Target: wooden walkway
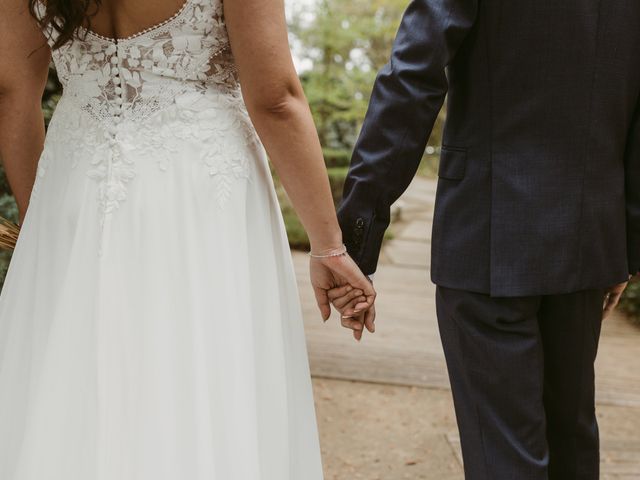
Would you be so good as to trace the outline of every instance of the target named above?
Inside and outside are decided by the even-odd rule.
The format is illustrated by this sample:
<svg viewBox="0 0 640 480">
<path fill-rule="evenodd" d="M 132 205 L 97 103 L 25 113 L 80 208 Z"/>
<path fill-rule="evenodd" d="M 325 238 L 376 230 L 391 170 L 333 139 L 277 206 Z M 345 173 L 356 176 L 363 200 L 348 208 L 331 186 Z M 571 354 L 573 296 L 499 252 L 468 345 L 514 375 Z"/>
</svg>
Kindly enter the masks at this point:
<svg viewBox="0 0 640 480">
<path fill-rule="evenodd" d="M 379 295 L 376 335 L 366 335 L 360 344 L 354 341 L 334 317 L 326 324 L 322 324 L 309 288 L 307 256 L 294 252 L 294 261 L 299 279 L 312 372 L 315 377 L 362 381 L 448 391 L 449 385 L 435 316 L 434 288 L 429 280 L 428 271 L 430 245 L 429 241 L 436 182 L 418 177 L 400 201 L 402 219 L 393 226 L 394 238 L 385 245 L 375 282 Z M 603 479 L 640 480 L 640 373 L 640 329 L 618 314 L 604 324 L 598 362 L 598 400 L 603 450 Z M 452 455 L 459 460 L 459 449 L 455 425 L 452 421 L 446 440 L 451 446 Z"/>
</svg>

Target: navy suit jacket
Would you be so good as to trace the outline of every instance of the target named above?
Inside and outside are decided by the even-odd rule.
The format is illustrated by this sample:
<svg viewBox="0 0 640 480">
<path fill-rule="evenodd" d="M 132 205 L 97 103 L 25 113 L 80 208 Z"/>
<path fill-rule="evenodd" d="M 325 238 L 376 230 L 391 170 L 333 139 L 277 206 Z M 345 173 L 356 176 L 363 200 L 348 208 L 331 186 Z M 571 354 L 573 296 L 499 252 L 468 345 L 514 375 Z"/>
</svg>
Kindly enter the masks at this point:
<svg viewBox="0 0 640 480">
<path fill-rule="evenodd" d="M 614 285 L 640 270 L 640 0 L 412 0 L 405 14 L 388 64 L 378 75 L 364 124 L 354 152 L 339 216 L 348 250 L 366 274 L 375 272 L 384 233 L 390 222 L 390 208 L 413 179 L 440 108 L 448 92 L 448 115 L 444 135 L 433 229 L 431 270 L 433 281 L 442 286 L 502 296 L 559 294 Z"/>
</svg>

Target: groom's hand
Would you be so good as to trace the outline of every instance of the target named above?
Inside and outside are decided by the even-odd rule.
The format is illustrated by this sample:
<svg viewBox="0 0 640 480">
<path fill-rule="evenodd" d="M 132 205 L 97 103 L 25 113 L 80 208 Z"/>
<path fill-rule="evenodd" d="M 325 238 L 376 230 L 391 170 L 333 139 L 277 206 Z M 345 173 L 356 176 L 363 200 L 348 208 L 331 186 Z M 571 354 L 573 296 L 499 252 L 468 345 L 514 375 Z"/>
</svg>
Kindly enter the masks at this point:
<svg viewBox="0 0 640 480">
<path fill-rule="evenodd" d="M 329 290 L 327 293 L 328 299 L 335 309 L 345 316 L 353 316 L 359 313 L 363 310 L 369 307 L 366 297 L 361 289 L 355 288 L 348 284 Z"/>
<path fill-rule="evenodd" d="M 375 304 L 365 311 L 350 318 L 348 317 L 342 319 L 342 324 L 347 328 L 352 328 L 348 325 L 354 324 L 357 328 L 353 328 L 353 335 L 356 340 L 360 341 L 365 330 L 365 328 L 371 333 L 375 333 L 375 323 L 376 313 Z"/>
<path fill-rule="evenodd" d="M 341 313 L 341 323 L 343 327 L 353 330 L 354 338 L 359 341 L 361 339 L 365 329 L 372 333 L 375 332 L 375 322 L 376 314 L 375 305 L 370 306 L 365 303 L 366 297 L 362 296 L 360 290 L 352 289 L 349 285 L 332 289 L 328 293 L 328 297 L 333 306 Z"/>
</svg>

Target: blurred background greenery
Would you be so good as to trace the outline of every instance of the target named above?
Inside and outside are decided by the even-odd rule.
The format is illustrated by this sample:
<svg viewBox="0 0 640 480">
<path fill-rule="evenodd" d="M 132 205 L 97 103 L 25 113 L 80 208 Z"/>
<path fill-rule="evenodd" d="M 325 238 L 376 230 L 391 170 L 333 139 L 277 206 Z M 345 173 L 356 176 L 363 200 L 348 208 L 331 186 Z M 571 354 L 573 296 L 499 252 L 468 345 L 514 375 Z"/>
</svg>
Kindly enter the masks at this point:
<svg viewBox="0 0 640 480">
<path fill-rule="evenodd" d="M 640 325 L 640 279 L 636 278 L 631 283 L 624 296 L 621 303 L 621 309 L 627 313 L 634 321 Z"/>
<path fill-rule="evenodd" d="M 327 0 L 299 1 L 289 3 L 288 13 L 292 47 L 303 85 L 311 107 L 323 147 L 335 203 L 339 205 L 352 151 L 365 114 L 376 74 L 388 60 L 392 44 L 403 12 L 406 7 L 406 0 Z M 282 187 L 276 179 L 276 184 L 292 248 L 308 249 L 309 241 Z M 445 115 L 444 109 L 440 114 L 419 170 L 420 175 L 435 177 Z M 42 103 L 47 125 L 61 93 L 61 86 L 52 67 Z M 0 165 L 0 215 L 15 221 L 17 217 L 17 210 L 3 171 Z M 624 299 L 623 309 L 640 319 L 640 282 L 635 282 Z M 0 288 L 4 279 L 10 259 L 10 252 L 2 251 L 0 255 Z"/>
<path fill-rule="evenodd" d="M 368 106 L 372 86 L 377 73 L 387 62 L 402 14 L 406 6 L 406 0 L 318 0 L 313 2 L 294 2 L 289 10 L 291 39 L 302 82 L 313 113 L 324 152 L 336 205 L 340 203 L 344 182 L 350 161 L 351 153 Z M 420 175 L 435 176 L 445 114 L 441 112 L 419 171 Z M 295 248 L 308 249 L 308 240 L 283 191 L 279 188 L 279 192 L 291 244 Z"/>
</svg>

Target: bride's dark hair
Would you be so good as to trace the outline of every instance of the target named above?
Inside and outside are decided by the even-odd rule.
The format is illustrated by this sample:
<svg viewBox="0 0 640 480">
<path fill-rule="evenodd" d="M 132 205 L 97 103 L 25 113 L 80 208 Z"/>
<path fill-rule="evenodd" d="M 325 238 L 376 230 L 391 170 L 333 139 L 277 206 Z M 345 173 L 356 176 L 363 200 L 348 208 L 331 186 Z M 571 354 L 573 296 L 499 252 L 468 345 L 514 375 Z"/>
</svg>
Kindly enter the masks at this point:
<svg viewBox="0 0 640 480">
<path fill-rule="evenodd" d="M 91 15 L 89 12 L 90 6 L 99 7 L 101 0 L 29 0 L 29 9 L 32 16 L 37 19 L 43 29 L 51 27 L 55 30 L 57 34 L 55 43 L 52 48 L 56 49 L 62 46 L 72 39 L 80 26 L 89 25 Z M 42 3 L 46 7 L 45 15 L 41 17 L 37 15 L 38 3 Z"/>
</svg>

